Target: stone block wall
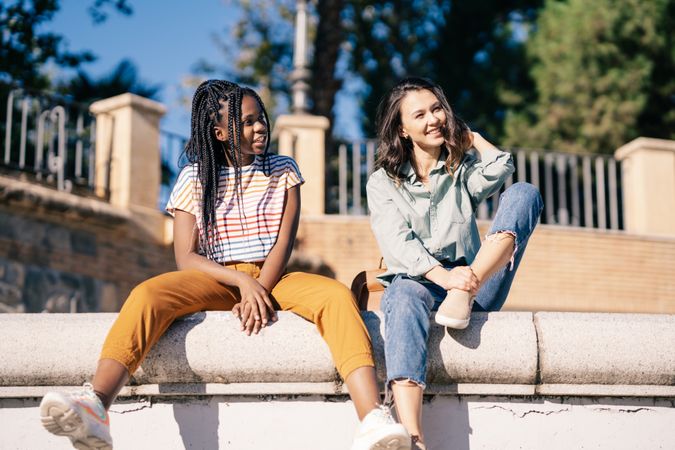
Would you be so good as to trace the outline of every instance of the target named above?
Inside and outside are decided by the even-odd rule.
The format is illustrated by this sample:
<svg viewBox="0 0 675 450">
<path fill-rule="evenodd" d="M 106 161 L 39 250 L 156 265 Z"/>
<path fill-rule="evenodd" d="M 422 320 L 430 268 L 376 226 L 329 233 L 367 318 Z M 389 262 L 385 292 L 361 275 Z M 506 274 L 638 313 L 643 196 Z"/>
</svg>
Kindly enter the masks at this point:
<svg viewBox="0 0 675 450">
<path fill-rule="evenodd" d="M 163 243 L 158 236 L 150 236 L 130 215 L 103 202 L 54 191 L 7 177 L 0 177 L 0 312 L 71 312 L 118 311 L 130 290 L 141 281 L 158 274 L 175 269 L 172 246 Z"/>
</svg>

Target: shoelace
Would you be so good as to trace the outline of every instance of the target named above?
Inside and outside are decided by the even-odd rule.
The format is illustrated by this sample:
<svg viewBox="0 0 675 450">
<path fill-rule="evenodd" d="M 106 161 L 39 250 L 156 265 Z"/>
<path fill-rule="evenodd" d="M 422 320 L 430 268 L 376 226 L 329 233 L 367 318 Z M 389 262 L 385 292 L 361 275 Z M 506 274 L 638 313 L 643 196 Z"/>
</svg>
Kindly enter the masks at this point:
<svg viewBox="0 0 675 450">
<path fill-rule="evenodd" d="M 383 404 L 380 404 L 376 406 L 379 410 L 379 414 L 386 420 L 389 421 L 389 420 L 393 421 L 394 420 L 392 414 L 391 416 L 391 412 L 390 408 Z"/>
<path fill-rule="evenodd" d="M 79 397 L 85 397 L 91 400 L 97 404 L 102 410 L 104 410 L 102 402 L 98 396 L 95 392 L 92 384 L 88 382 L 84 382 L 82 388 L 83 386 L 83 391 L 77 392 L 72 395 Z"/>
<path fill-rule="evenodd" d="M 98 396 L 96 396 L 94 389 L 92 384 L 88 382 L 84 382 L 82 388 L 83 386 L 83 391 L 82 393 L 86 396 L 92 399 L 98 399 Z"/>
</svg>

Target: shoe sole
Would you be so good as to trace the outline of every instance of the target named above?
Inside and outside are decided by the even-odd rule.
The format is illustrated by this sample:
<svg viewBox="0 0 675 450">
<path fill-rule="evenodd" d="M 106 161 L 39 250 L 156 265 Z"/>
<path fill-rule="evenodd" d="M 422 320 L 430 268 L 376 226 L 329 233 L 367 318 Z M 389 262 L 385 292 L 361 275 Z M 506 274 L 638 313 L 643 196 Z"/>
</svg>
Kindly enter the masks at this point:
<svg viewBox="0 0 675 450">
<path fill-rule="evenodd" d="M 410 450 L 410 443 L 409 438 L 405 439 L 397 437 L 393 438 L 384 439 L 378 442 L 371 446 L 371 450 Z"/>
<path fill-rule="evenodd" d="M 470 319 L 458 319 L 440 315 L 436 314 L 435 318 L 435 322 L 440 325 L 451 328 L 456 329 L 466 329 L 470 322 Z"/>
<path fill-rule="evenodd" d="M 411 442 L 410 438 L 401 424 L 391 424 L 385 429 L 373 430 L 360 437 L 367 442 L 354 443 L 350 450 L 410 450 Z"/>
<path fill-rule="evenodd" d="M 95 436 L 81 436 L 85 433 L 83 421 L 80 416 L 72 409 L 57 400 L 53 401 L 43 401 L 40 406 L 41 412 L 41 421 L 44 428 L 49 432 L 58 436 L 65 436 L 69 438 L 76 449 L 81 450 L 112 450 L 112 445 L 105 441 Z"/>
</svg>

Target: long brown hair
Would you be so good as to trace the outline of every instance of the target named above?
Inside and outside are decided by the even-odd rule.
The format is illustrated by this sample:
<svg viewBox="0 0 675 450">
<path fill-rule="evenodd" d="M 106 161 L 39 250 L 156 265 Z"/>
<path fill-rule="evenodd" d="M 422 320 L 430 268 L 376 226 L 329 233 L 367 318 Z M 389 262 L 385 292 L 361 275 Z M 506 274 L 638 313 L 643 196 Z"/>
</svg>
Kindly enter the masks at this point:
<svg viewBox="0 0 675 450">
<path fill-rule="evenodd" d="M 429 79 L 418 77 L 410 77 L 402 80 L 393 87 L 379 103 L 377 111 L 377 126 L 379 143 L 376 164 L 376 169 L 383 168 L 388 176 L 401 184 L 406 176 L 401 171 L 406 162 L 410 162 L 413 169 L 418 176 L 412 140 L 404 138 L 399 134 L 402 126 L 400 108 L 403 98 L 411 91 L 427 90 L 433 93 L 439 101 L 446 115 L 446 122 L 442 127 L 442 132 L 445 140 L 444 147 L 448 154 L 445 165 L 449 174 L 454 174 L 471 144 L 470 131 L 464 121 L 454 114 L 441 87 Z"/>
</svg>

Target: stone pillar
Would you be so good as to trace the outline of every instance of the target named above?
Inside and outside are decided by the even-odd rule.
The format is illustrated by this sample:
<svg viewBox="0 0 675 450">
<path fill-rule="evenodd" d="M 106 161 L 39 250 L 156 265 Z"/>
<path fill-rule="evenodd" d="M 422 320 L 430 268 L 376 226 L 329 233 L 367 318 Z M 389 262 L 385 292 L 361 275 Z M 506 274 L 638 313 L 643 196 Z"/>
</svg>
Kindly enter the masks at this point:
<svg viewBox="0 0 675 450">
<path fill-rule="evenodd" d="M 302 213 L 309 215 L 323 215 L 325 211 L 325 135 L 330 123 L 326 117 L 303 114 L 296 114 L 292 115 L 282 115 L 276 121 L 273 138 L 278 138 L 279 154 L 290 156 L 295 159 L 306 182 L 301 189 Z"/>
<path fill-rule="evenodd" d="M 96 165 L 95 169 L 96 191 L 100 197 L 108 194 L 110 204 L 117 207 L 130 210 L 134 219 L 153 236 L 161 241 L 165 241 L 165 217 L 158 209 L 157 205 L 161 182 L 161 168 L 159 122 L 166 109 L 161 103 L 129 93 L 94 102 L 89 109 L 96 117 Z"/>
<path fill-rule="evenodd" d="M 626 231 L 646 235 L 675 236 L 675 141 L 640 137 L 628 143 L 616 150 L 614 157 L 622 163 L 624 218 Z"/>
</svg>

